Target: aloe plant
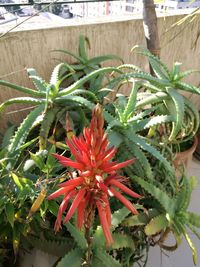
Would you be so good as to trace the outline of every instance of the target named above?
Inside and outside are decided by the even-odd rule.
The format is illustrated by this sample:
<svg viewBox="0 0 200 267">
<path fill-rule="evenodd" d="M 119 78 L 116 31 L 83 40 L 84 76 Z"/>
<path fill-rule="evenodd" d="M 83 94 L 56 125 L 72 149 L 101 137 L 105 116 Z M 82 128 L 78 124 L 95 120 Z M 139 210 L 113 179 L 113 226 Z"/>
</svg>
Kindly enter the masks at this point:
<svg viewBox="0 0 200 267">
<path fill-rule="evenodd" d="M 136 47 L 132 49 L 136 49 L 136 52 L 141 54 L 147 57 L 156 76 L 157 80 L 160 80 L 163 84 L 161 84 L 155 88 L 153 83 L 149 82 L 143 84 L 152 92 L 156 93 L 160 91 L 168 95 L 169 97 L 163 104 L 166 113 L 171 114 L 175 116 L 175 122 L 172 123 L 172 128 L 169 137 L 169 142 L 176 142 L 176 139 L 183 140 L 187 140 L 194 136 L 198 129 L 199 121 L 199 114 L 196 106 L 191 103 L 188 99 L 178 92 L 188 92 L 199 95 L 200 93 L 200 89 L 190 84 L 185 83 L 182 80 L 192 73 L 199 72 L 199 70 L 190 70 L 181 72 L 181 63 L 177 62 L 174 63 L 172 70 L 169 70 L 167 66 L 157 57 L 153 55 L 147 50 L 143 48 Z M 190 117 L 190 119 L 187 118 Z"/>
<path fill-rule="evenodd" d="M 103 74 L 117 69 L 110 67 L 100 69 L 89 74 L 66 88 L 60 88 L 62 81 L 67 77 L 60 77 L 59 75 L 64 64 L 60 64 L 54 68 L 50 82 L 48 83 L 38 76 L 35 70 L 31 69 L 27 70 L 30 78 L 33 82 L 37 90 L 34 90 L 20 86 L 1 80 L 0 79 L 0 84 L 21 92 L 31 95 L 31 97 L 19 97 L 7 100 L 0 105 L 0 111 L 2 112 L 4 108 L 15 103 L 35 104 L 35 109 L 30 114 L 22 123 L 15 135 L 11 140 L 9 148 L 9 153 L 8 158 L 12 158 L 14 152 L 16 157 L 19 157 L 20 153 L 19 148 L 25 141 L 31 129 L 39 125 L 40 125 L 40 133 L 39 138 L 40 150 L 44 150 L 47 145 L 47 140 L 49 136 L 49 132 L 53 124 L 58 123 L 60 117 L 64 116 L 67 110 L 71 110 L 78 111 L 79 115 L 83 114 L 80 110 L 80 106 L 91 110 L 99 100 L 97 96 L 93 92 L 83 89 L 78 89 L 87 81 L 99 74 Z M 13 158 L 13 164 L 17 163 L 16 159 Z"/>
<path fill-rule="evenodd" d="M 151 207 L 149 213 L 130 217 L 123 222 L 125 225 L 130 227 L 133 226 L 142 225 L 146 234 L 152 242 L 158 245 L 163 249 L 170 251 L 177 249 L 181 242 L 182 238 L 185 238 L 192 252 L 194 264 L 196 265 L 197 261 L 197 252 L 195 247 L 190 237 L 188 229 L 194 233 L 199 240 L 200 235 L 197 229 L 200 227 L 199 220 L 200 222 L 200 216 L 187 210 L 191 200 L 191 195 L 196 183 L 195 177 L 188 178 L 184 174 L 179 182 L 178 188 L 175 195 L 172 199 L 161 184 L 159 187 L 152 183 L 145 181 L 139 177 L 135 176 L 132 176 L 133 181 L 139 184 L 147 193 L 147 198 L 149 198 L 148 194 L 156 200 L 158 204 L 156 208 Z M 169 233 L 173 234 L 176 242 L 173 246 L 169 246 L 165 244 L 167 238 Z"/>
<path fill-rule="evenodd" d="M 1 185 L 0 190 L 4 196 L 0 202 L 0 223 L 1 229 L 6 229 L 0 235 L 0 241 L 8 237 L 16 254 L 19 247 L 20 240 L 31 228 L 31 232 L 27 238 L 32 245 L 55 252 L 60 258 L 56 266 L 82 266 L 86 262 L 93 266 L 132 266 L 134 261 L 146 265 L 149 247 L 153 242 L 165 249 L 174 249 L 179 245 L 181 238 L 185 237 L 191 248 L 196 263 L 196 252 L 188 233 L 188 228 L 198 236 L 199 216 L 188 211 L 194 179 L 188 180 L 183 171 L 181 180 L 177 181 L 172 161 L 173 155 L 171 144 L 188 139 L 194 135 L 199 125 L 199 117 L 198 112 L 188 99 L 180 94 L 177 89 L 199 93 L 199 89 L 183 83 L 181 79 L 191 72 L 180 72 L 180 64 L 175 64 L 173 70 L 169 71 L 162 61 L 145 50 L 138 51 L 148 57 L 156 75 L 155 78 L 134 65 L 128 64 L 121 65 L 117 68 L 109 67 L 103 68 L 98 65 L 105 60 L 113 58 L 112 56 L 89 58 L 86 52 L 85 46 L 87 39 L 81 36 L 78 56 L 65 51 L 67 55 L 74 57 L 78 64 L 61 63 L 54 68 L 50 81 L 46 82 L 32 69 L 28 69 L 28 74 L 34 85 L 36 90 L 0 80 L 0 84 L 29 95 L 30 96 L 10 99 L 0 105 L 0 111 L 15 103 L 22 103 L 34 105 L 33 109 L 18 128 L 12 127 L 3 141 L 0 153 L 0 168 Z M 132 158 L 136 159 L 135 164 L 126 167 L 122 174 L 126 177 L 130 177 L 131 181 L 124 180 L 130 188 L 134 185 L 139 193 L 143 196 L 136 205 L 139 215 L 130 216 L 128 209 L 123 209 L 119 201 L 115 201 L 111 197 L 112 225 L 111 230 L 114 242 L 113 246 L 105 246 L 105 240 L 99 219 L 95 216 L 93 225 L 90 230 L 91 243 L 82 231 L 78 231 L 74 225 L 75 218 L 63 227 L 61 233 L 65 238 L 58 236 L 53 238 L 51 228 L 60 207 L 56 201 L 49 202 L 45 197 L 60 182 L 67 180 L 70 172 L 75 175 L 70 167 L 65 170 L 52 158 L 52 153 L 59 152 L 73 160 L 73 156 L 70 152 L 69 143 L 65 144 L 64 140 L 66 136 L 70 139 L 70 134 L 66 135 L 66 116 L 71 125 L 71 130 L 78 136 L 87 125 L 91 117 L 91 111 L 97 103 L 101 103 L 105 122 L 105 128 L 111 144 L 118 147 L 114 160 L 122 162 Z M 177 243 L 172 247 L 166 247 L 165 240 L 170 231 L 174 234 Z M 131 89 L 130 94 L 126 95 L 118 93 L 122 85 Z M 112 100 L 104 101 L 104 97 L 109 95 L 109 91 L 113 93 Z M 37 233 L 38 226 L 42 232 L 41 236 Z M 67 243 L 70 242 L 70 249 Z"/>
<path fill-rule="evenodd" d="M 74 61 L 73 63 L 65 62 L 65 64 L 63 68 L 63 77 L 68 77 L 67 80 L 65 78 L 65 84 L 69 85 L 92 72 L 101 68 L 102 67 L 102 63 L 106 61 L 114 60 L 118 62 L 124 62 L 121 58 L 116 55 L 103 55 L 97 56 L 90 58 L 87 53 L 87 48 L 91 48 L 90 42 L 88 38 L 86 36 L 80 35 L 79 40 L 78 55 L 66 50 L 55 50 L 52 52 L 58 52 L 71 57 Z M 109 80 L 109 76 L 105 76 L 103 73 L 99 73 L 98 75 L 92 78 L 83 84 L 83 87 L 88 90 L 94 93 L 99 95 L 99 89 L 101 89 L 105 79 Z"/>
<path fill-rule="evenodd" d="M 119 151 L 118 155 L 121 160 L 133 156 L 137 159 L 135 165 L 128 168 L 141 177 L 153 180 L 155 176 L 152 165 L 152 159 L 155 160 L 160 161 L 161 166 L 169 173 L 168 180 L 173 192 L 175 190 L 176 180 L 172 164 L 170 164 L 168 152 L 164 153 L 165 147 L 161 142 L 157 141 L 155 142 L 149 138 L 147 134 L 150 128 L 156 127 L 160 125 L 175 121 L 173 115 L 156 115 L 154 107 L 141 108 L 140 101 L 138 101 L 139 92 L 142 88 L 140 82 L 128 81 L 127 84 L 132 84 L 131 92 L 129 97 L 119 95 L 111 108 L 105 107 L 104 115 L 108 123 L 107 126 L 107 130 L 111 143 L 118 146 Z M 126 153 L 122 153 L 125 149 Z"/>
<path fill-rule="evenodd" d="M 137 106 L 143 107 L 148 104 L 154 106 L 152 105 L 163 104 L 156 107 L 157 114 L 170 115 L 174 117 L 174 119 L 170 124 L 170 129 L 165 134 L 166 141 L 173 143 L 177 143 L 177 138 L 179 141 L 191 139 L 198 130 L 199 120 L 199 114 L 197 108 L 185 97 L 178 91 L 188 92 L 200 95 L 200 89 L 184 82 L 182 80 L 189 75 L 198 71 L 196 70 L 192 70 L 181 72 L 180 69 L 181 64 L 176 62 L 171 72 L 166 65 L 157 57 L 150 53 L 147 49 L 136 46 L 132 50 L 147 57 L 156 76 L 154 77 L 134 66 L 128 65 L 123 65 L 119 67 L 120 71 L 124 69 L 124 74 L 119 75 L 110 82 L 108 87 L 112 89 L 119 83 L 130 81 L 131 79 L 140 81 L 141 86 L 145 92 L 140 97 L 144 98 L 137 102 Z M 125 72 L 128 67 L 129 72 Z"/>
</svg>

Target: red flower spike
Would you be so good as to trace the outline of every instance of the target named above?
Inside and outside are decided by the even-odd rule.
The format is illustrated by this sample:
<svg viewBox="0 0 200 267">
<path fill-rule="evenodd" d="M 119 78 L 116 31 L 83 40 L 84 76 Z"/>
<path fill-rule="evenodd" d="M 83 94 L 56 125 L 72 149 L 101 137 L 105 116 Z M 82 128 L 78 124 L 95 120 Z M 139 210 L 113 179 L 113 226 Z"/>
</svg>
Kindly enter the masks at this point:
<svg viewBox="0 0 200 267">
<path fill-rule="evenodd" d="M 79 205 L 77 209 L 77 228 L 80 229 L 82 228 L 84 221 L 84 215 L 86 204 L 87 204 L 85 198 Z"/>
<path fill-rule="evenodd" d="M 52 155 L 58 159 L 62 165 L 66 166 L 70 166 L 77 169 L 82 170 L 83 170 L 84 166 L 82 163 L 72 161 L 72 160 L 63 156 L 56 154 L 53 153 Z"/>
<path fill-rule="evenodd" d="M 117 187 L 123 191 L 125 193 L 135 198 L 140 198 L 142 197 L 138 194 L 134 192 L 130 189 L 124 185 L 119 182 L 119 181 L 113 179 L 112 178 L 108 184 L 111 185 L 113 185 Z"/>
<path fill-rule="evenodd" d="M 120 163 L 116 163 L 115 165 L 104 169 L 105 172 L 109 172 L 117 170 L 125 167 L 135 162 L 135 159 L 130 159 L 132 160 L 128 160 L 124 162 Z"/>
<path fill-rule="evenodd" d="M 108 196 L 107 195 L 103 195 L 102 198 L 104 202 L 103 203 L 105 209 L 107 222 L 108 222 L 109 227 L 111 227 L 111 212 L 109 203 Z"/>
<path fill-rule="evenodd" d="M 55 232 L 59 231 L 59 230 L 61 227 L 62 215 L 66 209 L 70 199 L 72 197 L 77 193 L 76 190 L 72 190 L 74 191 L 71 191 L 68 195 L 64 196 L 64 198 L 59 208 L 58 214 L 57 217 L 54 228 Z"/>
<path fill-rule="evenodd" d="M 100 220 L 100 222 L 102 226 L 103 231 L 106 239 L 106 243 L 108 246 L 114 243 L 110 230 L 109 224 L 108 223 L 105 209 L 99 201 L 96 202 L 97 207 Z"/>
<path fill-rule="evenodd" d="M 60 196 L 61 195 L 65 194 L 69 192 L 75 188 L 77 186 L 75 185 L 70 185 L 72 186 L 63 187 L 59 189 L 53 193 L 49 196 L 48 195 L 48 200 L 51 200 Z"/>
<path fill-rule="evenodd" d="M 65 222 L 69 221 L 73 215 L 77 207 L 78 207 L 80 203 L 84 198 L 85 192 L 86 194 L 86 189 L 84 188 L 82 188 L 78 193 L 75 198 L 64 220 L 64 222 Z"/>
<path fill-rule="evenodd" d="M 71 180 L 69 180 L 58 185 L 60 187 L 73 186 L 71 185 L 76 186 L 77 186 L 81 184 L 82 184 L 82 183 L 84 179 L 83 177 L 77 177 Z"/>
<path fill-rule="evenodd" d="M 77 227 L 81 229 L 83 225 L 87 228 L 91 227 L 92 221 L 95 213 L 95 209 L 97 208 L 100 220 L 105 237 L 107 246 L 113 243 L 111 232 L 111 212 L 109 202 L 109 197 L 115 197 L 121 201 L 133 214 L 137 214 L 137 211 L 130 201 L 125 198 L 122 194 L 114 189 L 116 188 L 136 199 L 142 197 L 123 184 L 123 182 L 127 180 L 123 177 L 117 174 L 117 170 L 134 163 L 135 159 L 131 159 L 121 163 L 112 160 L 118 149 L 114 147 L 109 147 L 109 143 L 107 135 L 103 130 L 104 122 L 101 105 L 97 105 L 93 111 L 90 125 L 83 130 L 83 134 L 78 137 L 73 136 L 68 140 L 66 142 L 71 152 L 75 159 L 74 161 L 66 157 L 57 154 L 53 154 L 63 166 L 75 168 L 78 172 L 78 177 L 70 179 L 69 181 L 64 182 L 59 185 L 60 189 L 53 193 L 48 198 L 49 200 L 64 195 L 64 197 L 59 209 L 55 227 L 56 232 L 61 226 L 62 216 L 65 212 L 67 208 L 69 200 L 72 199 L 72 203 L 63 222 L 68 222 L 77 209 Z M 70 129 L 69 120 L 67 116 L 67 128 Z"/>
<path fill-rule="evenodd" d="M 110 190 L 116 198 L 118 198 L 126 207 L 128 209 L 134 214 L 137 215 L 138 213 L 136 209 L 129 200 L 128 200 L 120 193 L 114 189 L 112 188 L 110 188 Z"/>
</svg>

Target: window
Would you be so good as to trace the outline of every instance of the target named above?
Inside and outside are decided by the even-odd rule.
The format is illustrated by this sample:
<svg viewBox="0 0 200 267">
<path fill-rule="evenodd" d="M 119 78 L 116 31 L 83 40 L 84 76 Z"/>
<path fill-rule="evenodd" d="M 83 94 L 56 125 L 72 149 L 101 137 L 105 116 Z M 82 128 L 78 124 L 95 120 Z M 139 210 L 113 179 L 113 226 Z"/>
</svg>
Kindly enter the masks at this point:
<svg viewBox="0 0 200 267">
<path fill-rule="evenodd" d="M 134 10 L 134 7 L 130 6 L 126 6 L 126 11 L 131 12 L 135 11 Z"/>
</svg>

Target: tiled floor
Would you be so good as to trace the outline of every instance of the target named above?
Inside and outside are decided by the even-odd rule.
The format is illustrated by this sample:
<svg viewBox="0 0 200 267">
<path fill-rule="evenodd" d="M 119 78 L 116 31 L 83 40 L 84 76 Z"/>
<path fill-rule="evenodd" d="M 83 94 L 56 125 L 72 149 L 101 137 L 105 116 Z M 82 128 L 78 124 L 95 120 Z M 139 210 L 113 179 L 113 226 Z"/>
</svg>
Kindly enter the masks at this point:
<svg viewBox="0 0 200 267">
<path fill-rule="evenodd" d="M 159 247 L 157 247 L 151 248 L 149 255 L 149 259 L 148 262 L 147 267 L 194 267 L 193 263 L 192 256 L 190 249 L 185 241 L 184 241 L 178 249 L 174 252 L 169 252 L 165 254 L 160 251 Z M 192 199 L 190 207 L 190 211 L 196 212 L 200 214 L 200 161 L 193 159 L 193 161 L 191 162 L 188 174 L 196 176 L 198 179 L 198 184 L 196 188 L 195 188 L 193 192 Z M 195 266 L 200 267 L 200 240 L 199 240 L 192 234 L 190 234 L 191 237 L 196 247 L 198 255 L 197 265 Z"/>
</svg>

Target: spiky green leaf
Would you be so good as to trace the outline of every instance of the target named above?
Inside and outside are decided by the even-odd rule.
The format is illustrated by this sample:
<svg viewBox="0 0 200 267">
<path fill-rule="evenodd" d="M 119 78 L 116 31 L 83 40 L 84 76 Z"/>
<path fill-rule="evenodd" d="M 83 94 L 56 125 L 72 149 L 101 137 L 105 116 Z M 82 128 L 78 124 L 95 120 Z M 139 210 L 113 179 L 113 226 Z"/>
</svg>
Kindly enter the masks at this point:
<svg viewBox="0 0 200 267">
<path fill-rule="evenodd" d="M 104 265 L 105 263 L 105 266 L 114 267 L 122 267 L 120 263 L 110 255 L 104 251 L 100 249 L 99 249 L 95 250 L 94 258 L 95 257 L 96 257 L 103 262 Z"/>
<path fill-rule="evenodd" d="M 67 95 L 75 90 L 79 88 L 85 83 L 90 80 L 92 80 L 90 79 L 99 75 L 99 74 L 103 74 L 115 71 L 116 72 L 122 72 L 116 68 L 112 67 L 104 67 L 106 68 L 101 68 L 90 73 L 77 81 L 68 87 L 59 92 L 58 95 L 60 97 L 66 95 Z"/>
<path fill-rule="evenodd" d="M 83 232 L 82 232 L 79 230 L 69 222 L 66 225 L 67 228 L 70 233 L 74 238 L 76 242 L 80 248 L 85 249 L 87 248 L 87 243 L 85 237 L 84 238 Z"/>
<path fill-rule="evenodd" d="M 175 90 L 171 88 L 168 88 L 166 91 L 170 96 L 174 104 L 174 109 L 173 107 L 171 108 L 170 109 L 171 112 L 176 118 L 175 122 L 172 123 L 173 127 L 170 135 L 169 140 L 173 140 L 177 135 L 181 129 L 182 125 L 183 125 L 184 111 L 185 110 L 184 107 L 185 106 L 183 97 Z"/>
<path fill-rule="evenodd" d="M 117 249 L 126 248 L 130 248 L 132 250 L 136 249 L 135 248 L 135 244 L 132 237 L 127 235 L 127 234 L 114 233 L 113 236 L 114 243 L 112 245 L 111 249 Z"/>
<path fill-rule="evenodd" d="M 45 97 L 45 93 L 43 92 L 41 92 L 34 90 L 31 89 L 26 87 L 16 85 L 16 84 L 6 81 L 2 80 L 0 80 L 0 85 L 4 85 L 3 86 L 11 88 L 17 91 L 25 93 L 31 95 L 32 98 L 33 96 L 42 98 Z"/>
<path fill-rule="evenodd" d="M 63 267 L 70 266 L 77 267 L 81 267 L 82 263 L 83 252 L 79 249 L 77 248 L 71 251 L 63 257 L 59 263 L 58 263 L 56 267 Z"/>
<path fill-rule="evenodd" d="M 0 112 L 2 112 L 6 107 L 11 105 L 14 104 L 18 104 L 20 103 L 34 105 L 38 105 L 44 103 L 45 101 L 44 99 L 40 99 L 29 97 L 16 97 L 18 98 L 13 98 L 8 100 L 4 102 L 0 105 Z"/>
<path fill-rule="evenodd" d="M 11 165 L 15 164 L 21 153 L 20 148 L 25 141 L 34 123 L 41 114 L 44 109 L 44 105 L 40 105 L 32 111 L 29 114 L 24 120 L 18 128 L 14 136 L 11 140 L 10 144 L 8 148 L 8 157 L 10 158 L 14 158 L 15 160 L 15 162 L 12 162 Z"/>
<path fill-rule="evenodd" d="M 163 230 L 164 231 L 167 227 L 169 224 L 169 223 L 166 217 L 166 214 L 161 214 L 151 219 L 150 222 L 146 225 L 145 229 L 145 233 L 148 235 L 154 235 L 158 233 Z"/>
<path fill-rule="evenodd" d="M 161 204 L 161 205 L 170 216 L 171 217 L 175 216 L 174 215 L 175 209 L 175 204 L 173 199 L 169 196 L 167 194 L 164 190 L 162 190 L 151 183 L 146 181 L 141 178 L 136 176 L 132 176 L 131 179 L 136 182 Z"/>
</svg>

